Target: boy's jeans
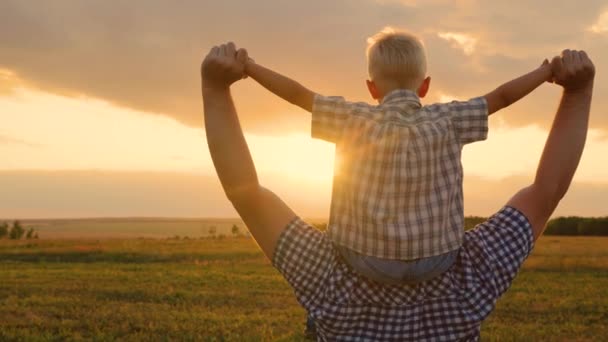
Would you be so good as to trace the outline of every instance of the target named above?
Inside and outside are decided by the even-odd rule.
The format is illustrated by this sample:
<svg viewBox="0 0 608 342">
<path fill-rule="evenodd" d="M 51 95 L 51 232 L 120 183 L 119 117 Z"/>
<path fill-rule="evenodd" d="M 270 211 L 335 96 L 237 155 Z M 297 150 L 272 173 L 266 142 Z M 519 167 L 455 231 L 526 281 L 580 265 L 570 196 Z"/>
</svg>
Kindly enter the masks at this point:
<svg viewBox="0 0 608 342">
<path fill-rule="evenodd" d="M 353 270 L 369 279 L 386 284 L 413 284 L 431 279 L 447 271 L 454 262 L 458 254 L 458 249 L 441 255 L 414 260 L 407 261 L 378 258 L 361 254 L 341 246 L 335 246 L 344 260 Z"/>
</svg>

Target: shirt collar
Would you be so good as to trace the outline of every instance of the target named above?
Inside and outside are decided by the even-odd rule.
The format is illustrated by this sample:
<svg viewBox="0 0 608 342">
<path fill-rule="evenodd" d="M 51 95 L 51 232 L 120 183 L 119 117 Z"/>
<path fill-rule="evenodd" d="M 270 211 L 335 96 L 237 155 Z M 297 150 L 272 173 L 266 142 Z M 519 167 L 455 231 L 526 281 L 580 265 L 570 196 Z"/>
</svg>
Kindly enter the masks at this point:
<svg viewBox="0 0 608 342">
<path fill-rule="evenodd" d="M 381 103 L 382 105 L 387 104 L 407 103 L 411 103 L 421 108 L 420 100 L 417 94 L 413 91 L 406 89 L 397 89 L 390 92 L 382 99 Z"/>
</svg>

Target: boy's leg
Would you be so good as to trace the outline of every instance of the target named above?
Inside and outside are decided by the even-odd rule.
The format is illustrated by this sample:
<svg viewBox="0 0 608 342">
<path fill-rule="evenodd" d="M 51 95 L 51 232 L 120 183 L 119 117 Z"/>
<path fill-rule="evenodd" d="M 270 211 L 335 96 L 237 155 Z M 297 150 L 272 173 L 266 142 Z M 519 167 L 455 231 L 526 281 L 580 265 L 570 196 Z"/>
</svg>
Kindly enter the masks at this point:
<svg viewBox="0 0 608 342">
<path fill-rule="evenodd" d="M 305 337 L 309 340 L 315 340 L 316 342 L 317 338 L 316 327 L 314 318 L 309 314 L 308 314 L 306 323 L 305 332 Z"/>
<path fill-rule="evenodd" d="M 593 64 L 584 51 L 575 51 L 565 50 L 561 57 L 556 57 L 553 62 L 554 74 L 557 83 L 564 87 L 564 92 L 538 167 L 534 183 L 518 192 L 506 205 L 520 210 L 531 223 L 535 241 L 541 235 L 549 218 L 568 189 L 579 162 L 584 147 L 587 134 L 595 71 Z"/>
<path fill-rule="evenodd" d="M 272 260 L 277 241 L 289 222 L 295 218 L 296 214 L 279 198 L 273 193 L 261 187 L 258 181 L 256 170 L 243 134 L 229 88 L 231 84 L 244 76 L 244 62 L 247 58 L 246 52 L 242 50 L 236 51 L 234 44 L 230 43 L 212 49 L 203 62 L 201 70 L 205 125 L 206 132 L 210 153 L 225 193 L 268 258 Z"/>
<path fill-rule="evenodd" d="M 455 250 L 447 253 L 436 256 L 414 260 L 394 260 L 374 257 L 361 254 L 341 246 L 335 247 L 339 252 L 344 262 L 352 268 L 357 273 L 369 279 L 380 283 L 397 285 L 400 284 L 415 284 L 432 279 L 440 275 L 449 269 L 455 261 L 458 255 L 459 250 Z"/>
</svg>

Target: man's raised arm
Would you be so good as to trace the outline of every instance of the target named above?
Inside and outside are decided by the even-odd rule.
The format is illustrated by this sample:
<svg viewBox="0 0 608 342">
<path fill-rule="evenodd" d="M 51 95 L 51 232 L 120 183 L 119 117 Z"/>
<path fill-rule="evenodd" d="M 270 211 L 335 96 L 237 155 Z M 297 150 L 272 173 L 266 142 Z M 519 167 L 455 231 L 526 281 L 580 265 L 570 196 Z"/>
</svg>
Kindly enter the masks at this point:
<svg viewBox="0 0 608 342">
<path fill-rule="evenodd" d="M 578 165 L 584 148 L 587 134 L 595 71 L 595 67 L 584 51 L 575 51 L 565 50 L 560 57 L 556 57 L 552 62 L 554 77 L 556 83 L 564 87 L 563 95 L 540 161 L 533 184 L 517 193 L 507 204 L 518 209 L 524 213 L 532 225 L 535 240 L 541 235 L 548 220 L 568 189 Z"/>
<path fill-rule="evenodd" d="M 244 77 L 244 64 L 247 59 L 246 50 L 237 50 L 232 42 L 211 49 L 201 65 L 202 91 L 206 134 L 211 157 L 223 188 L 227 196 L 268 258 L 272 260 L 277 241 L 286 225 L 296 217 L 295 213 L 273 193 L 263 188 L 259 184 L 255 167 L 242 131 L 230 91 L 231 84 Z"/>
</svg>

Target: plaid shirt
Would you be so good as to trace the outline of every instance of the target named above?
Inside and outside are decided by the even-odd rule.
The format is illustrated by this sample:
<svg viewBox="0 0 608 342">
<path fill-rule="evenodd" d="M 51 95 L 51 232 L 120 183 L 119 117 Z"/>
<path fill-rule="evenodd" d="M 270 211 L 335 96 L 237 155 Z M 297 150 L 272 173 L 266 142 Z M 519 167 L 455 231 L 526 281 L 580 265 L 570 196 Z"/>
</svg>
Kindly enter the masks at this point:
<svg viewBox="0 0 608 342">
<path fill-rule="evenodd" d="M 465 102 L 454 102 L 421 107 L 417 94 L 408 90 L 397 90 L 388 94 L 379 105 L 346 102 L 342 97 L 315 96 L 312 114 L 312 136 L 336 144 L 336 161 L 328 232 L 334 242 L 365 255 L 388 259 L 411 260 L 438 255 L 457 249 L 462 241 L 464 221 L 461 154 L 463 144 L 486 139 L 488 129 L 488 114 L 486 99 L 481 97 Z"/>
<path fill-rule="evenodd" d="M 280 237 L 273 258 L 274 265 L 294 289 L 297 299 L 315 320 L 318 339 L 322 341 L 475 341 L 479 339 L 481 323 L 493 311 L 496 301 L 510 286 L 522 264 L 532 250 L 534 244 L 531 226 L 525 216 L 515 208 L 505 207 L 487 221 L 464 234 L 463 243 L 456 260 L 449 270 L 434 279 L 414 285 L 385 285 L 371 281 L 352 270 L 344 263 L 328 236 L 297 218 L 290 223 Z"/>
</svg>

